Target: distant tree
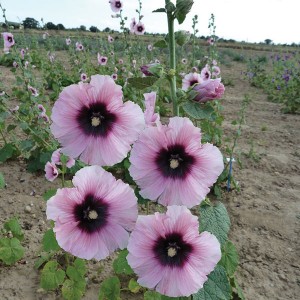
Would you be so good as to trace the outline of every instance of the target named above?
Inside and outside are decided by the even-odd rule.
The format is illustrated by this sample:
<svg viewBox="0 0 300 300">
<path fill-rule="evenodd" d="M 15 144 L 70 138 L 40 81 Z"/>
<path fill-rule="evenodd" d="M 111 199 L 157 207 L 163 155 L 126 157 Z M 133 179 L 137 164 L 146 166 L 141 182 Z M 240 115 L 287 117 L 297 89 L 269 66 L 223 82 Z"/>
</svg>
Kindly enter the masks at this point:
<svg viewBox="0 0 300 300">
<path fill-rule="evenodd" d="M 25 29 L 28 28 L 33 29 L 37 29 L 39 26 L 39 22 L 33 18 L 31 18 L 27 17 L 23 22 L 23 25 Z"/>
<path fill-rule="evenodd" d="M 60 30 L 65 30 L 65 26 L 63 24 L 59 23 L 58 25 L 57 23 L 57 29 Z"/>
<path fill-rule="evenodd" d="M 86 31 L 86 26 L 82 25 L 78 28 L 82 31 Z"/>
<path fill-rule="evenodd" d="M 270 39 L 265 39 L 265 43 L 268 45 L 270 45 L 272 42 L 272 40 Z"/>
<path fill-rule="evenodd" d="M 110 28 L 108 27 L 107 26 L 104 30 L 104 32 L 110 32 Z"/>
<path fill-rule="evenodd" d="M 55 24 L 51 22 L 47 22 L 45 25 L 45 28 L 51 30 L 57 30 L 57 28 L 58 30 L 57 25 L 55 25 Z"/>
<path fill-rule="evenodd" d="M 96 26 L 92 26 L 88 29 L 92 32 L 99 32 L 100 31 Z"/>
</svg>

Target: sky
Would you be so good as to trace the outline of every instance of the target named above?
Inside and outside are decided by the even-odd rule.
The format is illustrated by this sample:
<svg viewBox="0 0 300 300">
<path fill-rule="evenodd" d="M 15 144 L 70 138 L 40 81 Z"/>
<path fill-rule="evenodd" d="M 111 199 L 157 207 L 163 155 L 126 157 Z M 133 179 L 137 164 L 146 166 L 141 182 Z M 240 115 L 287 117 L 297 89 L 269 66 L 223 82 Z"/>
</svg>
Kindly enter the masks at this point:
<svg viewBox="0 0 300 300">
<path fill-rule="evenodd" d="M 215 16 L 216 34 L 219 38 L 232 39 L 237 41 L 254 42 L 264 42 L 265 39 L 270 39 L 275 43 L 288 44 L 293 43 L 300 44 L 300 27 L 299 22 L 300 0 L 215 0 L 211 1 L 207 0 L 194 0 L 194 4 L 184 23 L 180 27 L 176 21 L 175 30 L 185 30 L 192 31 L 192 17 L 197 14 L 199 22 L 196 27 L 199 31 L 198 36 L 210 36 L 210 31 L 207 26 L 212 12 Z M 9 21 L 22 21 L 27 17 L 32 17 L 39 21 L 43 18 L 44 23 L 51 22 L 55 24 L 61 23 L 67 28 L 73 28 L 82 25 L 87 27 L 96 26 L 101 30 L 107 27 L 112 29 L 119 30 L 119 19 L 110 17 L 113 13 L 110 8 L 109 0 L 0 0 L 0 2 L 6 10 L 6 16 Z M 147 32 L 160 33 L 167 33 L 167 24 L 166 15 L 162 13 L 152 13 L 153 10 L 164 6 L 165 0 L 143 0 L 142 14 L 145 16 L 142 21 L 145 25 Z M 136 10 L 138 6 L 138 0 L 123 0 L 123 15 L 128 17 L 127 24 L 128 28 L 131 18 L 137 17 Z M 4 21 L 0 12 L 0 22 Z"/>
</svg>

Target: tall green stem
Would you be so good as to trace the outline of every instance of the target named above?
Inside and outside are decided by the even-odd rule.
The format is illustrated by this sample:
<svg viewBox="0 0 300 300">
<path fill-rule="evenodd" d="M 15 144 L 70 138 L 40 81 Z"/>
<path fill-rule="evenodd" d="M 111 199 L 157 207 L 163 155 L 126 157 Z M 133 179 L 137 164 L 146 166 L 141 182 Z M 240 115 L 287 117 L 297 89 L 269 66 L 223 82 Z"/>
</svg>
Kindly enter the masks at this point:
<svg viewBox="0 0 300 300">
<path fill-rule="evenodd" d="M 169 43 L 169 48 L 170 62 L 169 60 L 170 67 L 170 71 L 169 76 L 170 74 L 170 80 L 169 78 L 170 84 L 171 94 L 173 105 L 173 115 L 178 117 L 179 113 L 179 109 L 177 104 L 176 87 L 176 56 L 174 26 L 174 17 L 171 11 L 167 13 L 168 23 Z M 166 0 L 166 4 L 170 1 Z"/>
</svg>

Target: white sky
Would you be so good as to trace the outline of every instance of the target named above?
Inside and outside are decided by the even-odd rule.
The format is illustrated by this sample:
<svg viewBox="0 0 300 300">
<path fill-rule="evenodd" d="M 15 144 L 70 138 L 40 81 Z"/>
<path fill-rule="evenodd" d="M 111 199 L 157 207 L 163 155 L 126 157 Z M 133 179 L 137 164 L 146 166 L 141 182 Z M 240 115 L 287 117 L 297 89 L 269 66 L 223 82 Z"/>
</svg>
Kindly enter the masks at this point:
<svg viewBox="0 0 300 300">
<path fill-rule="evenodd" d="M 300 43 L 300 24 L 299 20 L 300 4 L 300 0 L 194 0 L 194 4 L 192 10 L 185 21 L 180 27 L 176 25 L 176 29 L 182 29 L 192 31 L 192 17 L 198 13 L 199 21 L 197 28 L 199 31 L 198 35 L 209 35 L 208 23 L 211 13 L 215 14 L 216 35 L 228 39 L 232 38 L 237 41 L 262 42 L 267 38 L 276 43 Z M 68 28 L 84 25 L 88 28 L 92 25 L 96 26 L 101 30 L 107 27 L 118 30 L 119 28 L 119 20 L 111 18 L 112 13 L 108 0 L 0 0 L 6 11 L 8 21 L 22 21 L 27 17 L 32 17 L 39 21 L 43 18 L 45 23 L 50 21 L 56 24 L 61 23 Z M 146 27 L 146 32 L 158 32 L 162 33 L 167 32 L 167 26 L 166 15 L 161 13 L 152 13 L 153 10 L 164 6 L 165 0 L 143 0 L 142 14 L 144 15 L 143 21 Z M 128 26 L 132 17 L 137 17 L 135 10 L 138 5 L 138 0 L 123 0 L 124 7 L 123 14 L 128 17 Z M 0 22 L 4 20 L 0 12 Z"/>
</svg>

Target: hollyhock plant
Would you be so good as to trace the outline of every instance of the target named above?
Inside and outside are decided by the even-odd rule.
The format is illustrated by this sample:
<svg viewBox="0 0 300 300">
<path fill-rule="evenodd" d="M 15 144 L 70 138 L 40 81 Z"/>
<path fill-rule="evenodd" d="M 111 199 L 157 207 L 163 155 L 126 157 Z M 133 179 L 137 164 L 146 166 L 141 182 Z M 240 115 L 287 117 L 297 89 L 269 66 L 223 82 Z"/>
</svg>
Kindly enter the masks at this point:
<svg viewBox="0 0 300 300">
<path fill-rule="evenodd" d="M 42 104 L 38 104 L 38 106 L 37 106 L 39 111 L 45 113 L 46 113 L 46 110 Z"/>
<path fill-rule="evenodd" d="M 201 135 L 200 128 L 194 126 L 192 122 L 187 118 L 177 117 L 170 118 L 169 126 L 164 125 L 157 127 L 148 127 L 141 133 L 138 140 L 134 143 L 130 158 L 131 165 L 129 169 L 131 176 L 136 182 L 140 189 L 140 193 L 143 198 L 155 201 L 165 206 L 170 205 L 184 205 L 190 208 L 200 203 L 210 191 L 209 187 L 213 185 L 223 170 L 223 157 L 218 148 L 208 143 L 201 145 Z"/>
<path fill-rule="evenodd" d="M 129 233 L 134 227 L 137 217 L 138 212 L 137 207 L 137 199 L 133 191 L 128 184 L 114 178 L 112 174 L 104 170 L 98 166 L 88 166 L 78 171 L 73 178 L 72 182 L 75 188 L 68 188 L 58 189 L 57 194 L 48 200 L 46 212 L 47 218 L 55 222 L 54 230 L 58 244 L 66 251 L 78 257 L 85 259 L 90 259 L 94 258 L 99 260 L 105 258 L 118 248 L 122 249 L 126 247 L 128 243 Z"/>
<path fill-rule="evenodd" d="M 47 180 L 52 182 L 53 181 L 58 177 L 58 170 L 55 164 L 50 162 L 47 162 L 45 166 L 44 172 L 45 170 L 45 176 Z"/>
<path fill-rule="evenodd" d="M 32 95 L 32 96 L 37 97 L 39 95 L 37 89 L 29 85 L 28 86 L 28 91 L 30 91 Z"/>
<path fill-rule="evenodd" d="M 212 76 L 215 77 L 219 76 L 221 72 L 220 68 L 217 66 L 213 66 L 212 69 Z"/>
<path fill-rule="evenodd" d="M 152 51 L 153 49 L 153 47 L 150 43 L 147 47 L 148 51 Z"/>
<path fill-rule="evenodd" d="M 56 165 L 60 165 L 62 164 L 61 159 L 61 148 L 60 148 L 56 150 L 52 153 L 51 159 L 51 163 L 55 164 Z M 69 157 L 68 156 L 68 161 L 67 159 L 66 165 L 68 168 L 72 168 L 75 164 L 75 160 L 73 158 Z"/>
<path fill-rule="evenodd" d="M 111 75 L 112 78 L 115 82 L 118 78 L 118 75 L 114 73 L 114 74 Z"/>
<path fill-rule="evenodd" d="M 69 46 L 71 43 L 71 39 L 70 38 L 66 38 L 65 42 L 67 43 L 65 44 Z"/>
<path fill-rule="evenodd" d="M 198 102 L 205 102 L 216 99 L 220 99 L 223 96 L 225 89 L 224 85 L 221 82 L 221 78 L 215 78 L 217 79 L 212 79 L 206 80 L 201 83 L 194 86 L 193 90 L 197 92 L 197 94 L 193 100 L 197 101 Z"/>
<path fill-rule="evenodd" d="M 182 89 L 186 91 L 191 87 L 202 82 L 203 80 L 199 74 L 195 72 L 194 73 L 190 73 L 184 76 L 183 80 L 182 81 Z"/>
<path fill-rule="evenodd" d="M 141 22 L 140 22 L 136 24 L 133 29 L 134 33 L 134 34 L 139 35 L 143 35 L 145 31 L 145 27 L 143 23 Z"/>
<path fill-rule="evenodd" d="M 65 88 L 60 94 L 58 99 L 55 103 L 52 112 L 52 121 L 51 130 L 54 135 L 62 145 L 62 153 L 74 158 L 80 157 L 82 161 L 88 164 L 104 165 L 108 166 L 113 165 L 123 160 L 127 155 L 131 148 L 131 144 L 137 139 L 140 132 L 145 126 L 145 122 L 142 110 L 138 105 L 130 101 L 123 103 L 123 95 L 121 86 L 117 85 L 110 76 L 95 75 L 91 77 L 90 83 L 84 83 L 74 84 Z"/>
<path fill-rule="evenodd" d="M 108 42 L 111 43 L 115 40 L 114 39 L 113 37 L 109 35 L 108 38 Z"/>
<path fill-rule="evenodd" d="M 211 73 L 209 69 L 209 66 L 207 65 L 201 70 L 201 74 L 200 75 L 203 80 L 209 80 L 211 77 Z"/>
<path fill-rule="evenodd" d="M 135 32 L 135 27 L 137 23 L 136 22 L 135 18 L 132 18 L 130 25 L 130 32 L 133 33 Z"/>
<path fill-rule="evenodd" d="M 146 125 L 149 126 L 159 126 L 160 124 L 160 117 L 158 113 L 155 113 L 155 107 L 156 97 L 156 93 L 154 92 L 150 92 L 152 93 L 146 93 L 144 94 L 145 102 L 145 106 L 146 108 L 144 113 Z"/>
<path fill-rule="evenodd" d="M 21 58 L 24 59 L 26 52 L 26 50 L 22 48 L 20 51 Z"/>
<path fill-rule="evenodd" d="M 3 50 L 5 53 L 9 53 L 9 50 L 15 43 L 14 39 L 13 34 L 6 32 L 1 33 L 2 37 L 3 35 L 4 44 L 4 48 Z"/>
<path fill-rule="evenodd" d="M 139 216 L 134 229 L 129 239 L 128 248 L 129 253 L 127 257 L 128 263 L 137 275 L 139 284 L 167 296 L 172 297 L 189 296 L 197 292 L 207 280 L 207 276 L 215 267 L 218 262 L 221 258 L 221 252 L 220 245 L 216 237 L 212 234 L 208 232 L 203 232 L 199 234 L 199 227 L 198 218 L 192 215 L 190 211 L 184 206 L 169 206 L 165 214 L 156 213 L 153 215 L 143 216 Z"/>
<path fill-rule="evenodd" d="M 77 51 L 83 51 L 84 49 L 83 45 L 81 43 L 77 42 L 76 42 L 75 46 Z"/>
<path fill-rule="evenodd" d="M 123 8 L 123 4 L 122 1 L 115 0 L 111 0 L 109 1 L 112 11 L 114 12 L 118 12 Z"/>
<path fill-rule="evenodd" d="M 84 82 L 88 80 L 88 78 L 87 74 L 83 73 L 81 73 L 80 78 L 82 82 Z"/>
<path fill-rule="evenodd" d="M 108 60 L 108 58 L 104 56 L 101 56 L 99 52 L 97 55 L 98 64 L 101 65 L 106 65 Z"/>
</svg>

